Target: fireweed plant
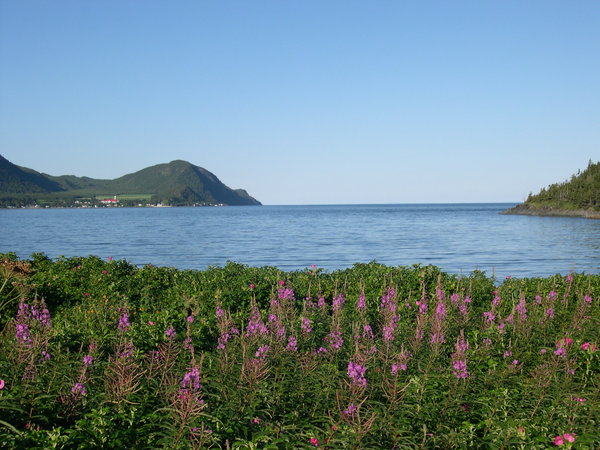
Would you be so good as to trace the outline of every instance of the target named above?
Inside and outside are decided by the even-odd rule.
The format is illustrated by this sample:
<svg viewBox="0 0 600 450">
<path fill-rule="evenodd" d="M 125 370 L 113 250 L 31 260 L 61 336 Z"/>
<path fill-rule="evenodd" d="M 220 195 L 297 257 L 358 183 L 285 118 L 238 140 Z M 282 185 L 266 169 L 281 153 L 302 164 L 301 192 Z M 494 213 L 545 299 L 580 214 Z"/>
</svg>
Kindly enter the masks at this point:
<svg viewBox="0 0 600 450">
<path fill-rule="evenodd" d="M 448 448 L 546 448 L 550 447 L 597 448 L 600 444 L 600 275 L 574 274 L 544 278 L 494 280 L 477 271 L 467 278 L 447 274 L 432 266 L 388 267 L 371 262 L 329 274 L 317 268 L 285 273 L 271 267 L 253 268 L 233 263 L 203 271 L 186 271 L 150 266 L 138 268 L 123 261 L 95 258 L 63 258 L 53 261 L 40 254 L 24 261 L 4 254 L 5 267 L 20 267 L 19 277 L 3 272 L 5 279 L 19 282 L 19 301 L 0 299 L 0 304 L 12 306 L 9 316 L 5 307 L 0 326 L 0 444 L 7 448 Z"/>
</svg>

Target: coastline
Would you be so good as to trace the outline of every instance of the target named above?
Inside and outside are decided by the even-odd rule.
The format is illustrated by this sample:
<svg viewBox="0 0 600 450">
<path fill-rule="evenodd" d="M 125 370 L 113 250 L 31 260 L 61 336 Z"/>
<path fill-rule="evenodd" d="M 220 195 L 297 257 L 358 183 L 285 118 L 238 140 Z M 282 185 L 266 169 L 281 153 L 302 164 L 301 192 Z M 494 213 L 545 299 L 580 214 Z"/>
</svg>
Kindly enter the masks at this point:
<svg viewBox="0 0 600 450">
<path fill-rule="evenodd" d="M 549 207 L 541 208 L 533 208 L 525 204 L 519 204 L 519 205 L 501 212 L 501 214 L 508 215 L 522 215 L 548 217 L 572 217 L 577 218 L 600 219 L 600 211 L 580 210 L 582 209 L 574 210 L 568 210 Z"/>
</svg>

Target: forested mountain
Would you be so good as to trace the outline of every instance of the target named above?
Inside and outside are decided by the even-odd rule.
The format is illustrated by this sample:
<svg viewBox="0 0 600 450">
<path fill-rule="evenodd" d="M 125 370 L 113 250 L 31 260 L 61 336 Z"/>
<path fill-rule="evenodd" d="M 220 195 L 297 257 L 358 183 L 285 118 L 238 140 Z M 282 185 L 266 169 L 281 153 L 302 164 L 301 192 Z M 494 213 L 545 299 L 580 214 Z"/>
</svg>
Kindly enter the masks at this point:
<svg viewBox="0 0 600 450">
<path fill-rule="evenodd" d="M 12 163 L 0 155 L 0 193 L 40 193 L 55 192 L 64 190 L 59 183 L 42 174 L 30 169 L 20 167 Z"/>
<path fill-rule="evenodd" d="M 17 166 L 0 156 L 0 205 L 5 206 L 49 205 L 58 206 L 73 206 L 77 204 L 97 204 L 108 198 L 116 200 L 115 204 L 135 204 L 146 203 L 170 205 L 189 205 L 193 204 L 210 205 L 222 204 L 227 205 L 261 205 L 243 189 L 233 190 L 222 183 L 214 174 L 203 168 L 181 160 L 149 167 L 113 180 L 104 180 L 70 175 L 55 176 L 39 173 L 31 169 Z"/>
<path fill-rule="evenodd" d="M 572 176 L 570 180 L 554 184 L 542 189 L 537 195 L 530 194 L 525 202 L 507 211 L 507 213 L 518 214 L 563 215 L 580 215 L 590 217 L 600 217 L 600 162 L 594 163 L 590 160 L 586 169 Z"/>
</svg>

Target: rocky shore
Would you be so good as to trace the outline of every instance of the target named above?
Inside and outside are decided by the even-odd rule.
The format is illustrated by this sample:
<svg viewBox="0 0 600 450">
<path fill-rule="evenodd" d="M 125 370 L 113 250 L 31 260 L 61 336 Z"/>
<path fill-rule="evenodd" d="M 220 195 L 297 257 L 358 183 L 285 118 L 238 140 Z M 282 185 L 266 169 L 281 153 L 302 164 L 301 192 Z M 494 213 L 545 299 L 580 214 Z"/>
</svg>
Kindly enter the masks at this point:
<svg viewBox="0 0 600 450">
<path fill-rule="evenodd" d="M 526 204 L 520 204 L 502 212 L 502 214 L 513 215 L 547 216 L 562 217 L 580 217 L 592 219 L 600 219 L 600 211 L 586 210 L 579 209 L 577 210 L 568 210 L 549 207 L 536 208 Z"/>
</svg>

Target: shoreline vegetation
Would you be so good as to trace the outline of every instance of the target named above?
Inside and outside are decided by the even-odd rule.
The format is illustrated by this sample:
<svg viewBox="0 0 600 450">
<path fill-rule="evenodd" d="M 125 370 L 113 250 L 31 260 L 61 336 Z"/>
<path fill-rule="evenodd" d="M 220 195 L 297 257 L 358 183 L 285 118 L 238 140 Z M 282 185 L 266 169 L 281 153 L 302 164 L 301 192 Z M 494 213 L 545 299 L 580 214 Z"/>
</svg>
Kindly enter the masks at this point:
<svg viewBox="0 0 600 450">
<path fill-rule="evenodd" d="M 92 256 L 51 259 L 40 253 L 23 260 L 9 253 L 0 255 L 0 447 L 15 448 L 446 448 L 513 447 L 539 449 L 555 446 L 591 449 L 600 447 L 600 274 L 572 273 L 541 278 L 493 278 L 477 270 L 466 276 L 446 274 L 434 266 L 391 267 L 373 262 L 331 272 L 313 266 L 289 273 L 273 267 L 254 267 L 233 263 L 200 271 L 151 266 L 137 267 L 124 260 Z"/>
<path fill-rule="evenodd" d="M 556 183 L 544 188 L 536 195 L 530 194 L 525 202 L 502 212 L 502 214 L 513 215 L 547 216 L 564 217 L 580 217 L 594 219 L 600 219 L 600 162 L 594 163 L 590 160 L 586 169 L 572 176 L 570 180 L 562 183 Z"/>
</svg>

